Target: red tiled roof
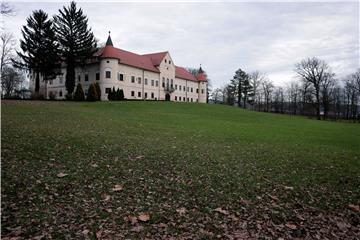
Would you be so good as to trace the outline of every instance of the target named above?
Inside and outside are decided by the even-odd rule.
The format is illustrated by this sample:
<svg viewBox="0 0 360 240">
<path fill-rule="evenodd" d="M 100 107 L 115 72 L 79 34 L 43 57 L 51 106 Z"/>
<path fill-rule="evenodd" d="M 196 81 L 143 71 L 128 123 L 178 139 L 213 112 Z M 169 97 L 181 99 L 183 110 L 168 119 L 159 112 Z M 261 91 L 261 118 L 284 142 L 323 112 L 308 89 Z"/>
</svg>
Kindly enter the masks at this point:
<svg viewBox="0 0 360 240">
<path fill-rule="evenodd" d="M 154 66 L 150 58 L 127 51 L 113 47 L 113 46 L 108 45 L 103 48 L 100 48 L 96 54 L 94 55 L 103 58 L 113 58 L 118 59 L 121 64 L 123 64 L 136 67 L 147 70 L 155 72 L 159 72 L 159 69 Z"/>
<path fill-rule="evenodd" d="M 158 52 L 160 53 L 155 53 L 145 54 L 141 56 L 145 56 L 149 58 L 150 58 L 154 66 L 159 66 L 164 57 L 166 56 L 167 52 Z"/>
<path fill-rule="evenodd" d="M 177 66 L 175 66 L 175 75 L 176 77 L 188 80 L 197 81 L 196 77 L 185 69 L 185 68 Z"/>
<path fill-rule="evenodd" d="M 94 55 L 95 57 L 108 58 L 113 58 L 118 59 L 121 64 L 123 64 L 155 72 L 160 72 L 156 66 L 158 66 L 167 53 L 167 52 L 154 53 L 141 55 L 137 54 L 131 52 L 116 48 L 110 45 L 106 45 L 105 47 L 99 49 Z M 204 81 L 206 80 L 202 73 L 196 77 L 185 69 L 184 67 L 175 66 L 175 76 L 182 79 L 194 81 Z"/>
</svg>

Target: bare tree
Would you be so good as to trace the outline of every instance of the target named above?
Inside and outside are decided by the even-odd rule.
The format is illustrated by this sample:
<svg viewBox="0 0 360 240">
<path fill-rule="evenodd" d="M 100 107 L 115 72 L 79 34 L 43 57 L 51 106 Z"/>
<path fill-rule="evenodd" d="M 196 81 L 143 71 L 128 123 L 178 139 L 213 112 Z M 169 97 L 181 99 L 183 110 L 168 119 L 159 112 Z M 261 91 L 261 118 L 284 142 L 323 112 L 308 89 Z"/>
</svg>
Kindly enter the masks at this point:
<svg viewBox="0 0 360 240">
<path fill-rule="evenodd" d="M 260 112 L 261 100 L 261 85 L 263 81 L 267 79 L 266 75 L 256 70 L 249 75 L 250 79 L 250 85 L 251 85 L 253 89 L 254 110 L 258 105 L 258 109 Z"/>
<path fill-rule="evenodd" d="M 0 5 L 0 12 L 1 16 L 12 16 L 10 15 L 14 14 L 14 8 L 10 6 L 10 4 L 6 2 L 1 2 Z"/>
<path fill-rule="evenodd" d="M 14 92 L 20 85 L 23 80 L 24 82 L 24 77 L 22 72 L 18 69 L 11 67 L 7 66 L 3 68 L 3 73 L 1 81 L 2 90 L 5 97 L 10 97 Z"/>
<path fill-rule="evenodd" d="M 330 106 L 333 100 L 333 92 L 336 86 L 336 79 L 334 78 L 334 74 L 328 73 L 327 72 L 324 76 L 324 80 L 322 82 L 320 87 L 321 95 L 321 99 L 324 111 L 324 117 L 325 119 L 328 118 L 328 114 L 330 109 Z"/>
<path fill-rule="evenodd" d="M 12 63 L 11 58 L 13 57 L 13 53 L 15 44 L 15 41 L 13 35 L 10 33 L 3 32 L 0 36 L 0 45 L 1 43 L 0 50 L 0 74 L 2 75 L 4 67 Z"/>
<path fill-rule="evenodd" d="M 264 97 L 265 104 L 265 111 L 268 112 L 270 111 L 270 106 L 272 95 L 273 89 L 274 91 L 274 86 L 272 82 L 269 80 L 265 80 L 263 81 L 262 82 L 262 89 Z"/>
<path fill-rule="evenodd" d="M 296 115 L 297 114 L 299 98 L 300 98 L 300 91 L 301 91 L 299 83 L 295 81 L 292 81 L 287 87 L 287 93 L 289 105 L 289 113 L 292 114 Z"/>
<path fill-rule="evenodd" d="M 213 100 L 215 104 L 221 102 L 223 98 L 222 93 L 222 89 L 218 88 L 216 88 L 212 93 L 212 100 Z"/>
<path fill-rule="evenodd" d="M 317 119 L 321 119 L 320 115 L 321 107 L 321 87 L 323 83 L 328 77 L 331 72 L 330 68 L 326 62 L 315 57 L 309 58 L 303 60 L 295 65 L 295 71 L 301 78 L 304 82 L 308 82 L 313 86 L 314 90 L 313 95 L 315 96 L 316 110 Z"/>
</svg>

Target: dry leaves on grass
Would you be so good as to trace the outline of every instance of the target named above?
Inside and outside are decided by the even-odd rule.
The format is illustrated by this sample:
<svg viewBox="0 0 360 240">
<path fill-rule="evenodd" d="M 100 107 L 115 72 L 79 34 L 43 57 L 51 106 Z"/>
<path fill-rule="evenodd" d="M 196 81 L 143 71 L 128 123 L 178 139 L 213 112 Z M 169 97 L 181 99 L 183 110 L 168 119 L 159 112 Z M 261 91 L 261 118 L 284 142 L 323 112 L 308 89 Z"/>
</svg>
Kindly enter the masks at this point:
<svg viewBox="0 0 360 240">
<path fill-rule="evenodd" d="M 144 214 L 140 214 L 137 218 L 139 221 L 146 222 L 150 220 L 150 218 L 149 214 L 143 213 Z"/>
<path fill-rule="evenodd" d="M 360 209 L 358 205 L 350 204 L 348 206 L 349 209 L 355 212 L 360 212 Z"/>
<path fill-rule="evenodd" d="M 123 186 L 118 184 L 116 184 L 112 189 L 113 192 L 115 192 L 123 190 Z"/>
<path fill-rule="evenodd" d="M 69 174 L 66 174 L 61 172 L 58 174 L 57 175 L 58 178 L 62 178 L 68 175 Z"/>
<path fill-rule="evenodd" d="M 229 214 L 229 212 L 225 210 L 220 207 L 216 208 L 215 210 L 213 210 L 222 214 L 227 215 Z"/>
<path fill-rule="evenodd" d="M 182 207 L 178 209 L 176 209 L 176 212 L 180 214 L 180 215 L 184 215 L 186 212 L 186 208 Z"/>
</svg>

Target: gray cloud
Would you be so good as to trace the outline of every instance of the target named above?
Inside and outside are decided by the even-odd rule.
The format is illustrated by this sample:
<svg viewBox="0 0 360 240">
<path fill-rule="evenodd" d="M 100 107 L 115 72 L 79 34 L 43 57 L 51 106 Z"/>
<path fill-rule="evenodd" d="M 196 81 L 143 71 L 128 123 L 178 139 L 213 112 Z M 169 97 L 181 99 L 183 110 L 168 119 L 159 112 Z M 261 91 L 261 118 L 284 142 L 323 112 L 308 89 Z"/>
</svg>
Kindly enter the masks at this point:
<svg viewBox="0 0 360 240">
<path fill-rule="evenodd" d="M 237 2 L 219 3 L 123 3 L 109 2 L 105 3 L 91 2 L 78 2 L 89 18 L 89 22 L 97 38 L 102 42 L 106 41 L 108 31 L 111 30 L 111 35 L 115 46 L 124 49 L 138 53 L 145 53 L 168 50 L 176 64 L 181 66 L 198 67 L 200 63 L 208 73 L 215 87 L 221 86 L 231 78 L 236 69 L 241 68 L 247 71 L 259 70 L 268 73 L 269 77 L 278 85 L 283 85 L 294 77 L 293 68 L 295 63 L 308 56 L 316 56 L 323 59 L 329 63 L 335 73 L 340 77 L 354 71 L 359 67 L 359 4 L 355 2 L 339 3 L 299 3 L 293 2 L 271 3 L 241 3 Z M 52 16 L 65 4 L 60 2 L 46 3 L 47 2 L 29 3 L 14 3 L 17 10 L 17 16 L 5 19 L 5 27 L 19 38 L 21 28 L 26 22 L 26 18 L 33 10 L 42 8 Z"/>
</svg>

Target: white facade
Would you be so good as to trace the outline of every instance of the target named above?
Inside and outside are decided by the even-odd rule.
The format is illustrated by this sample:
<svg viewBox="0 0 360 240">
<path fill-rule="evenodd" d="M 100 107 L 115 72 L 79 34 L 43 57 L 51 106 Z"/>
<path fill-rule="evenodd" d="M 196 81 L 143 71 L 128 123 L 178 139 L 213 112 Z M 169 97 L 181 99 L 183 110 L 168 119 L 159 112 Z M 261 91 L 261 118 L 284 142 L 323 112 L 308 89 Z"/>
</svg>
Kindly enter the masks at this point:
<svg viewBox="0 0 360 240">
<path fill-rule="evenodd" d="M 77 84 L 81 83 L 86 96 L 89 85 L 98 81 L 101 89 L 101 100 L 108 100 L 108 91 L 113 88 L 123 90 L 125 99 L 158 100 L 165 100 L 187 102 L 195 102 L 206 103 L 207 85 L 207 81 L 198 81 L 194 75 L 194 79 L 187 79 L 178 76 L 176 72 L 176 67 L 168 51 L 161 61 L 156 67 L 154 71 L 134 66 L 123 64 L 121 60 L 114 57 L 101 56 L 97 62 L 87 65 L 81 68 L 76 68 L 75 73 L 76 78 L 75 89 Z M 64 99 L 67 92 L 65 86 L 65 80 L 66 68 L 62 68 L 62 74 L 49 82 L 40 81 L 40 90 L 48 99 L 52 94 L 57 99 Z M 34 91 L 35 81 L 35 76 L 32 76 L 30 82 L 30 89 Z M 119 50 L 110 46 L 113 51 Z M 136 55 L 142 57 L 143 55 Z"/>
</svg>

